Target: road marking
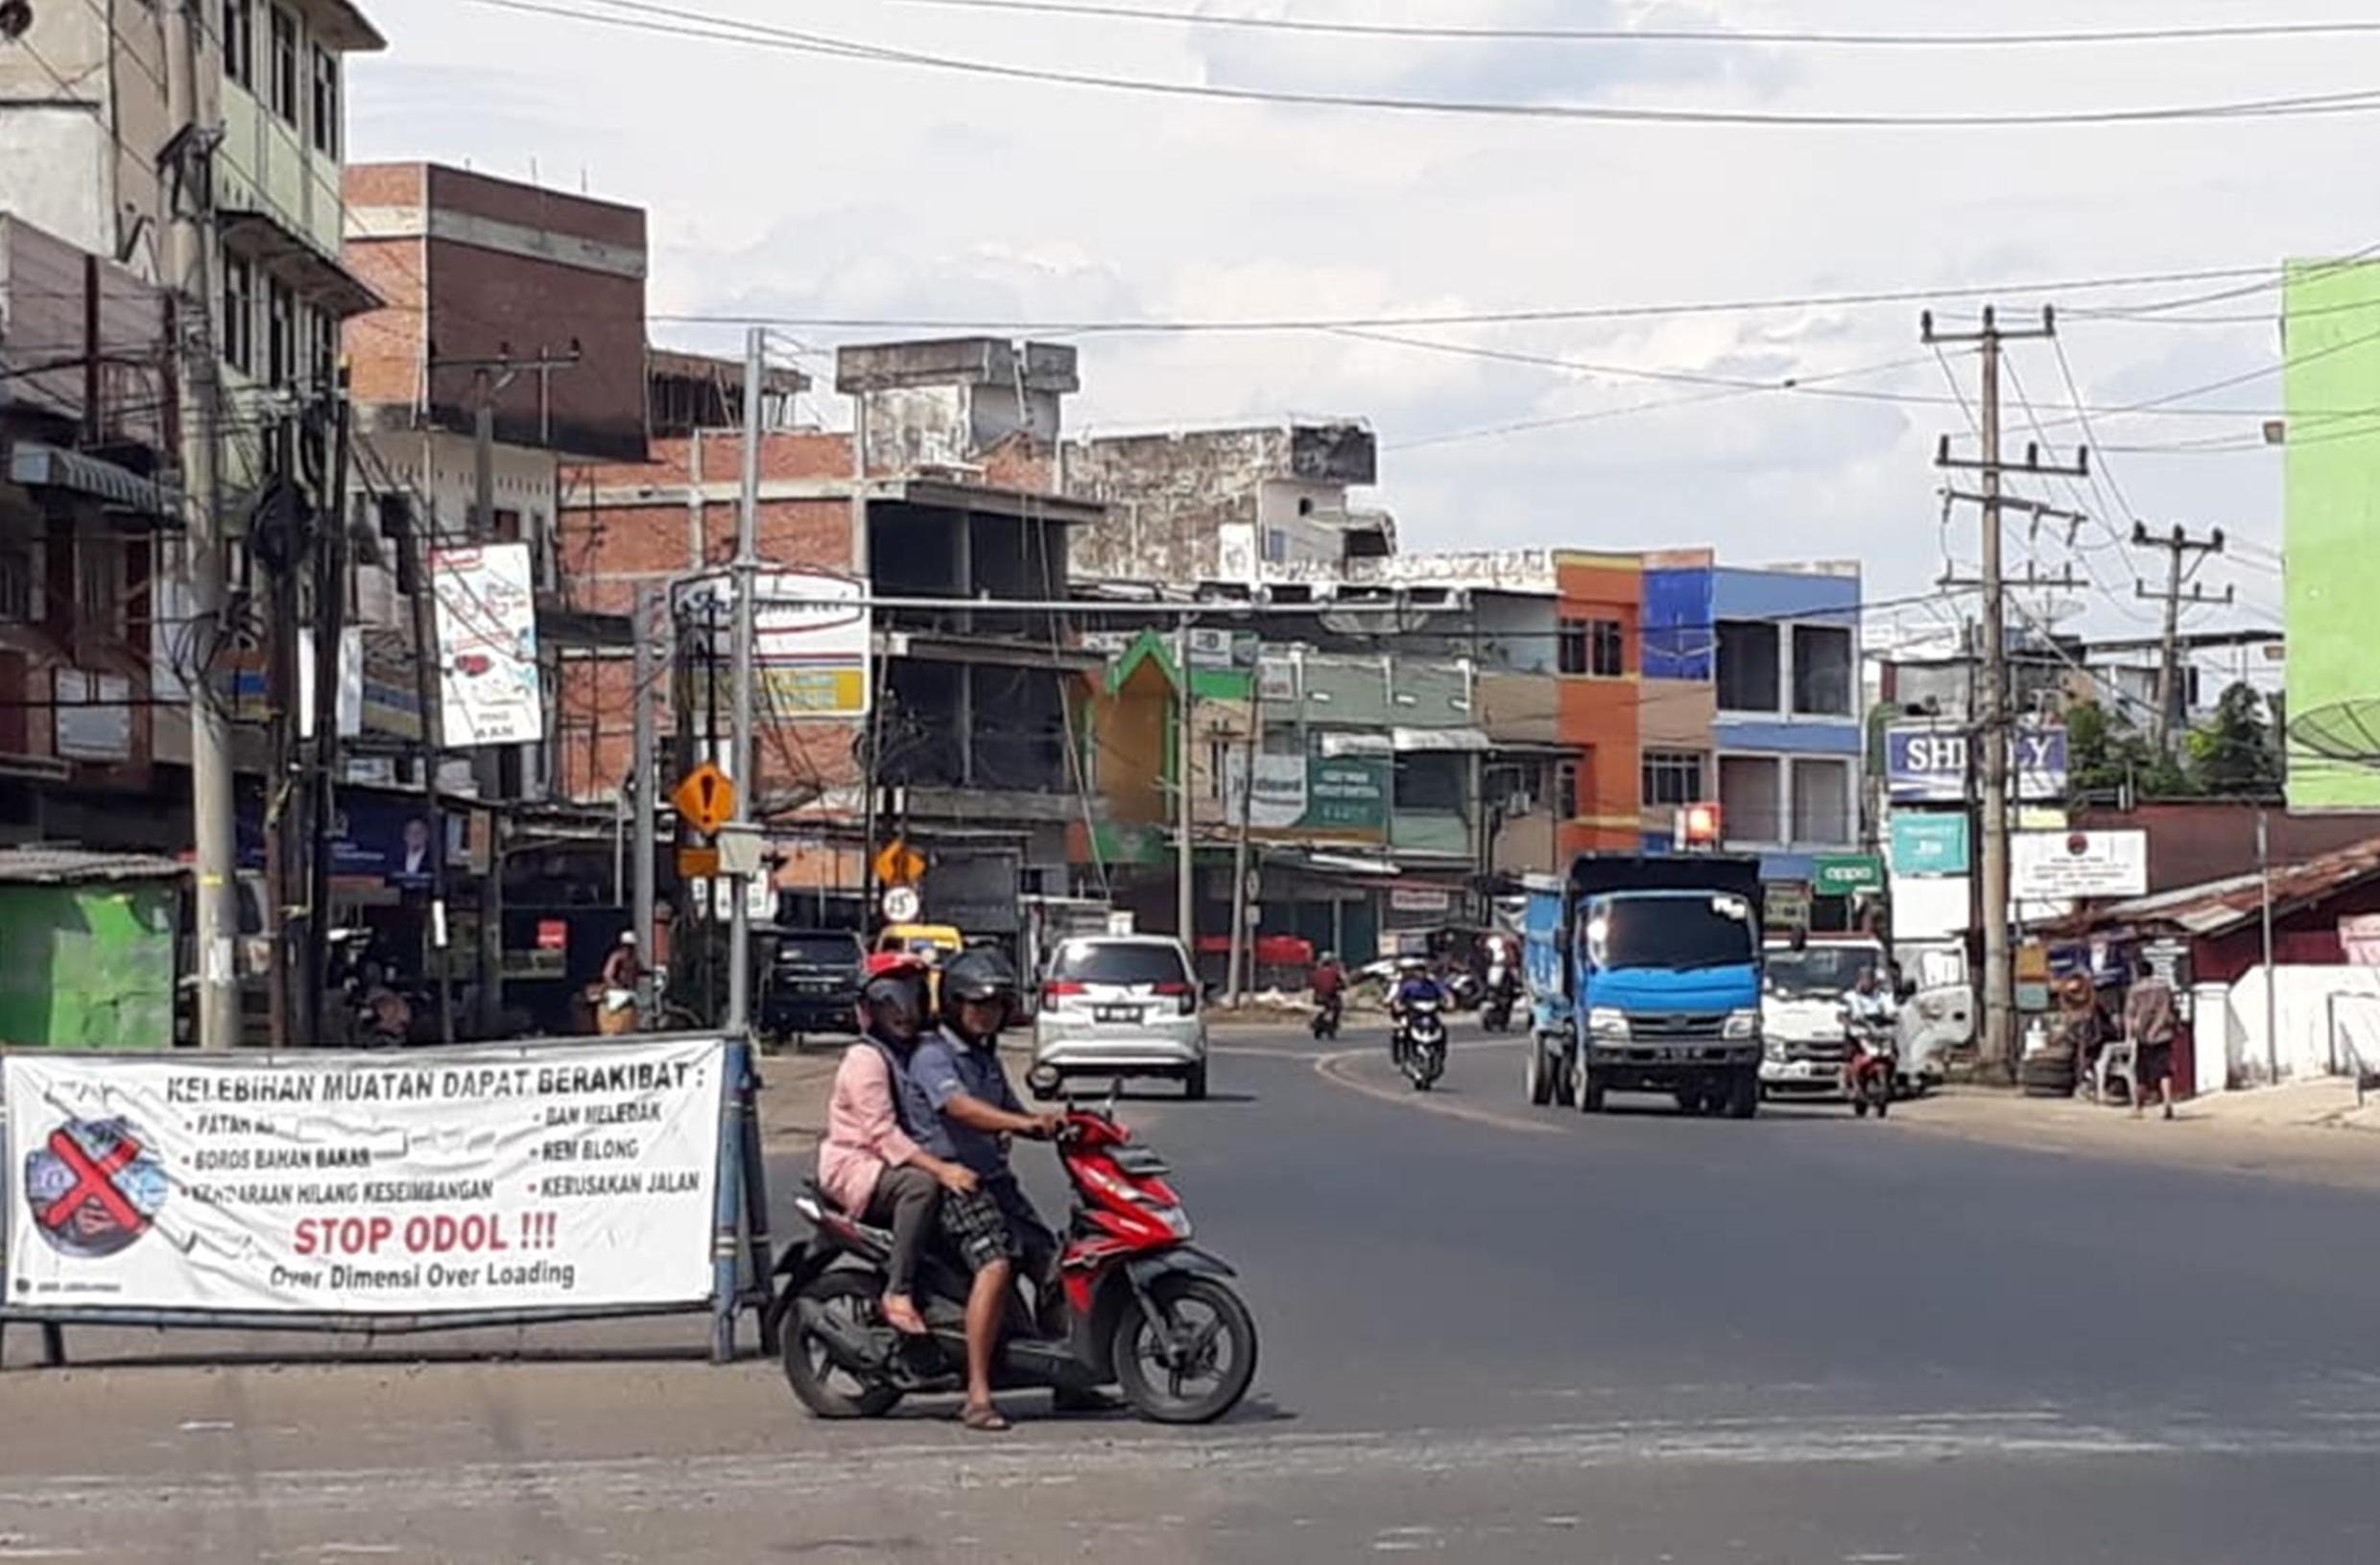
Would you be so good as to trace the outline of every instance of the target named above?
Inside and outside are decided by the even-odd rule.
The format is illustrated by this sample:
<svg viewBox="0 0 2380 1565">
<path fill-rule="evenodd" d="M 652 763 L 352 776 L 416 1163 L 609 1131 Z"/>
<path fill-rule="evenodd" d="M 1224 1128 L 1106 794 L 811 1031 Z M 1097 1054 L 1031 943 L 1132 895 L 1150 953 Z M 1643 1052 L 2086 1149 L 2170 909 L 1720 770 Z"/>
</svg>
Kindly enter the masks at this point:
<svg viewBox="0 0 2380 1565">
<path fill-rule="evenodd" d="M 1459 1100 L 1406 1090 L 1392 1089 L 1363 1079 L 1353 1074 L 1353 1063 L 1377 1055 L 1377 1047 L 1340 1050 L 1312 1058 L 1314 1069 L 1322 1079 L 1346 1089 L 1387 1103 L 1501 1128 L 1535 1134 L 1559 1134 L 1558 1126 L 1541 1120 L 1517 1118 Z M 1464 1045 L 1464 1053 L 1494 1048 L 1513 1047 L 1523 1040 L 1500 1039 Z"/>
</svg>

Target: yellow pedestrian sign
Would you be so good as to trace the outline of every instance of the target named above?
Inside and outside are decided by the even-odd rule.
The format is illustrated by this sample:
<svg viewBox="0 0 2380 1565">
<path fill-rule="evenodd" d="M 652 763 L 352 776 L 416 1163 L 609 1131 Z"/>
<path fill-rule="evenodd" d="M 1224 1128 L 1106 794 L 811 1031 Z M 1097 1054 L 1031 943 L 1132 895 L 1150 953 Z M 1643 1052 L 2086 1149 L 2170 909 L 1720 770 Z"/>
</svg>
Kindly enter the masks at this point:
<svg viewBox="0 0 2380 1565">
<path fill-rule="evenodd" d="M 716 765 L 706 762 L 690 771 L 674 792 L 671 798 L 680 818 L 703 835 L 713 835 L 732 818 L 735 809 L 735 788 L 731 779 Z"/>
</svg>

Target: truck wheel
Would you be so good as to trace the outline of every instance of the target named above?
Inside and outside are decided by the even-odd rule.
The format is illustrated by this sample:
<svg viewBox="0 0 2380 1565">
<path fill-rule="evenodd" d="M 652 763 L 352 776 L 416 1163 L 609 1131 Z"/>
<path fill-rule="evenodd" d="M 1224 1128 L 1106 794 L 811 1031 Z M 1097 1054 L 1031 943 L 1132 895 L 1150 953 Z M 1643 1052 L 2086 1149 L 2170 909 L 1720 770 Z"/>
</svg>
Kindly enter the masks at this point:
<svg viewBox="0 0 2380 1565">
<path fill-rule="evenodd" d="M 1525 1083 L 1528 1101 L 1534 1106 L 1547 1106 L 1554 1098 L 1552 1072 L 1547 1063 L 1542 1040 L 1533 1036 L 1528 1047 L 1525 1073 Z"/>
<path fill-rule="evenodd" d="M 1725 1104 L 1725 1111 L 1727 1117 L 1739 1120 L 1751 1120 L 1757 1115 L 1760 1102 L 1759 1083 L 1756 1071 L 1748 1071 L 1739 1074 L 1734 1078 Z"/>
<path fill-rule="evenodd" d="M 1606 1085 L 1590 1067 L 1581 1071 L 1577 1101 L 1580 1111 L 1584 1114 L 1597 1114 L 1603 1112 L 1605 1106 Z"/>
<path fill-rule="evenodd" d="M 1574 1062 L 1566 1056 L 1554 1067 L 1554 1096 L 1557 1106 L 1568 1108 L 1576 1106 L 1580 1088 L 1580 1074 Z"/>
</svg>

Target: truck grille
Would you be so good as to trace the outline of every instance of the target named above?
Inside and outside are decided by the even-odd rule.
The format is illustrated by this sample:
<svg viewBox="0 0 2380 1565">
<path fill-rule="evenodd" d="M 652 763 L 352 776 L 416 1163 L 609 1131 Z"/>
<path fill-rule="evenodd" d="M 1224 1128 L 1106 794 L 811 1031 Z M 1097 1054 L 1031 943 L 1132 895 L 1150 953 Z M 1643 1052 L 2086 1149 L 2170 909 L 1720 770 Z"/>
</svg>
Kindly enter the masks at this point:
<svg viewBox="0 0 2380 1565">
<path fill-rule="evenodd" d="M 1726 1017 L 1724 1012 L 1705 1013 L 1676 1013 L 1637 1015 L 1630 1017 L 1630 1034 L 1633 1038 L 1650 1040 L 1716 1039 L 1723 1037 Z"/>
</svg>

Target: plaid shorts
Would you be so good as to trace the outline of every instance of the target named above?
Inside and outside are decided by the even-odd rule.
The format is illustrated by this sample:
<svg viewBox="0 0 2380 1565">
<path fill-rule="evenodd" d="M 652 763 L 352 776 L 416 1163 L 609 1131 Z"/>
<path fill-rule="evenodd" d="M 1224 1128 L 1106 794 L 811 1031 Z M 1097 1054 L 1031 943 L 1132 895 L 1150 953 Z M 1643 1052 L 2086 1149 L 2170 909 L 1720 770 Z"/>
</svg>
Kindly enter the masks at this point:
<svg viewBox="0 0 2380 1565">
<path fill-rule="evenodd" d="M 939 1216 L 944 1232 L 970 1269 L 979 1271 L 997 1261 L 1021 1259 L 1019 1245 L 994 1195 L 981 1186 L 965 1194 L 944 1191 Z"/>
</svg>

